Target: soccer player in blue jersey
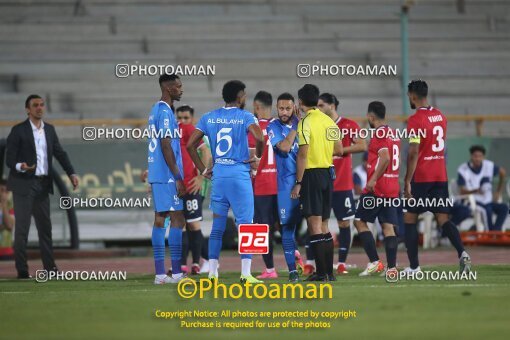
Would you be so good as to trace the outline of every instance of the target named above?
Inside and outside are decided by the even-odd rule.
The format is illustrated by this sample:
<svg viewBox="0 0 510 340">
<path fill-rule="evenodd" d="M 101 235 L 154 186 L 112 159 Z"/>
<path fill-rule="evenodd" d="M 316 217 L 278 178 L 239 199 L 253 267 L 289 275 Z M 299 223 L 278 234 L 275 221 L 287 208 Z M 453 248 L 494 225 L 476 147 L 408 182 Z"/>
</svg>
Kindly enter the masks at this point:
<svg viewBox="0 0 510 340">
<path fill-rule="evenodd" d="M 213 225 L 209 240 L 209 263 L 210 267 L 209 276 L 210 280 L 218 280 L 218 261 L 222 243 L 222 237 L 226 227 L 228 210 L 231 206 L 237 224 L 253 223 L 254 207 L 254 197 L 250 174 L 250 161 L 248 143 L 248 133 L 250 132 L 256 140 L 256 156 L 261 157 L 264 144 L 264 137 L 256 119 L 252 113 L 244 110 L 246 96 L 244 83 L 233 79 L 225 84 L 222 91 L 225 106 L 205 114 L 201 118 L 187 145 L 187 149 L 198 170 L 206 177 L 212 177 L 211 207 L 213 211 Z M 196 147 L 204 135 L 209 138 L 213 160 L 213 169 L 208 169 L 200 159 Z M 257 283 L 262 282 L 251 276 L 251 255 L 242 254 L 241 259 L 242 264 L 241 277 L 241 282 Z"/>
<path fill-rule="evenodd" d="M 148 127 L 151 132 L 148 149 L 148 181 L 151 185 L 155 215 L 152 237 L 156 277 L 153 283 L 157 284 L 178 283 L 183 277 L 180 264 L 182 247 L 182 229 L 185 224 L 183 212 L 183 202 L 181 198 L 185 193 L 185 187 L 183 183 L 183 169 L 178 124 L 172 108 L 173 102 L 180 100 L 183 92 L 182 83 L 178 76 L 165 74 L 160 76 L 159 81 L 162 94 L 160 100 L 152 108 L 148 121 Z M 168 215 L 170 219 L 170 229 L 168 239 L 172 264 L 172 277 L 167 276 L 164 263 L 165 253 L 165 219 Z"/>
<path fill-rule="evenodd" d="M 268 125 L 267 130 L 269 140 L 275 151 L 277 172 L 277 185 L 278 189 L 277 198 L 280 221 L 282 233 L 282 242 L 285 258 L 289 272 L 289 282 L 299 282 L 299 276 L 296 269 L 295 256 L 295 245 L 294 236 L 297 223 L 301 220 L 301 215 L 299 203 L 299 199 L 291 199 L 291 192 L 296 180 L 296 163 L 297 153 L 299 148 L 297 136 L 297 125 L 299 121 L 297 108 L 294 103 L 294 97 L 288 93 L 283 93 L 278 97 L 277 102 L 278 119 L 273 121 Z"/>
</svg>

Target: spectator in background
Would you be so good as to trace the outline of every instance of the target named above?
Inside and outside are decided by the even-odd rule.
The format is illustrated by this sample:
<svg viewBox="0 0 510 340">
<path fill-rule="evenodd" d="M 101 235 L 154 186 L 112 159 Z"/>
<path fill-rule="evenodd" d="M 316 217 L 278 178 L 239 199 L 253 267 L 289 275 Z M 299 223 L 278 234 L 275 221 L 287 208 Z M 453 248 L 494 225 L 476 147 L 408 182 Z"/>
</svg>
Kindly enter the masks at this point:
<svg viewBox="0 0 510 340">
<path fill-rule="evenodd" d="M 477 205 L 483 208 L 486 213 L 486 225 L 489 230 L 501 230 L 508 213 L 508 205 L 501 202 L 503 189 L 505 182 L 506 173 L 505 169 L 495 164 L 491 161 L 485 159 L 486 149 L 480 145 L 474 145 L 469 149 L 471 157 L 469 161 L 460 165 L 458 169 L 458 174 L 457 183 L 459 190 L 459 194 L 464 195 L 473 194 Z M 470 207 L 463 205 L 456 205 L 452 211 L 452 221 L 458 225 L 465 219 L 471 215 Z M 492 183 L 495 176 L 499 176 L 499 181 L 497 189 L 493 193 L 493 188 Z M 493 214 L 497 215 L 494 223 L 493 221 Z"/>
<path fill-rule="evenodd" d="M 5 179 L 0 179 L 0 255 L 7 254 L 8 252 L 12 256 L 12 234 L 14 227 L 14 213 L 12 199 L 9 192 L 7 188 L 7 183 Z"/>
</svg>

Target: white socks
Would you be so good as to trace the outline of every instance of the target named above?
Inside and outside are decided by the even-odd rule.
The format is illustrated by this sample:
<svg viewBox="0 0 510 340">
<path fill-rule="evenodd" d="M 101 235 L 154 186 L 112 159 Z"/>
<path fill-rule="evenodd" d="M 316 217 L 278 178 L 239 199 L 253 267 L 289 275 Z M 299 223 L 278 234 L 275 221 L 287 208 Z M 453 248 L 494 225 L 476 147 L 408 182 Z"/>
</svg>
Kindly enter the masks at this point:
<svg viewBox="0 0 510 340">
<path fill-rule="evenodd" d="M 214 276 L 218 277 L 218 259 L 210 259 L 209 262 L 209 277 Z"/>
<path fill-rule="evenodd" d="M 250 259 L 242 259 L 241 262 L 242 266 L 241 271 L 241 275 L 246 276 L 251 276 L 251 264 L 252 260 Z"/>
</svg>

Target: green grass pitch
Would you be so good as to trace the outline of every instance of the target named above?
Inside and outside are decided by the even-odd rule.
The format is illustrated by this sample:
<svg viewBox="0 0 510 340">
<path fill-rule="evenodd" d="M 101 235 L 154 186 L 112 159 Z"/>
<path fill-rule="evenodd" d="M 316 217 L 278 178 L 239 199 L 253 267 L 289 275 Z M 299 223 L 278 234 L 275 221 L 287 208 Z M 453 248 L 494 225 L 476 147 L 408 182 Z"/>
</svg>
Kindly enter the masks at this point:
<svg viewBox="0 0 510 340">
<path fill-rule="evenodd" d="M 507 338 L 509 329 L 508 306 L 510 299 L 510 265 L 495 265 L 491 266 L 476 266 L 477 281 L 436 282 L 432 281 L 388 283 L 381 276 L 358 278 L 359 269 L 333 283 L 333 299 L 315 300 L 229 300 L 208 298 L 201 300 L 197 298 L 187 300 L 178 296 L 175 285 L 153 286 L 153 275 L 140 276 L 128 275 L 128 281 L 97 282 L 65 281 L 38 283 L 32 281 L 0 280 L 0 334 L 3 339 L 35 338 L 40 339 L 151 339 L 158 338 L 213 339 L 232 338 L 261 340 L 263 336 L 285 339 L 426 339 L 500 339 Z M 356 310 L 357 318 L 333 320 L 329 329 L 239 329 L 235 330 L 219 329 L 181 329 L 179 319 L 157 319 L 154 314 L 157 309 L 164 311 L 191 310 L 206 310 L 293 311 L 300 310 L 329 311 Z M 222 273 L 220 279 L 223 284 L 238 282 L 238 273 Z M 427 270 L 456 270 L 456 267 L 440 266 L 423 268 Z M 277 282 L 285 282 L 286 275 L 282 272 Z"/>
</svg>

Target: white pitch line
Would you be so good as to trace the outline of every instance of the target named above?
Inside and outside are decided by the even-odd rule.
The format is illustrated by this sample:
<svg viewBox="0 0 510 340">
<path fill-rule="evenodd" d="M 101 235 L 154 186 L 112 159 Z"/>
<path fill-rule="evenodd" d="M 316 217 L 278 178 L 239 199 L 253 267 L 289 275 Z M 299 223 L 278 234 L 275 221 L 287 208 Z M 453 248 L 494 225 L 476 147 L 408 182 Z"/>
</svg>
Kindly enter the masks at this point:
<svg viewBox="0 0 510 340">
<path fill-rule="evenodd" d="M 4 292 L 0 292 L 0 294 L 27 294 L 32 292 L 24 291 L 6 291 Z"/>
</svg>

